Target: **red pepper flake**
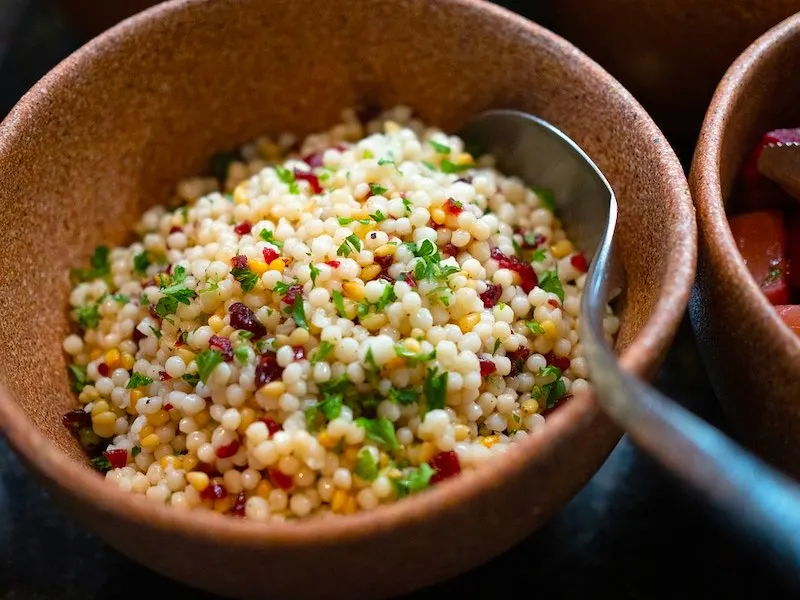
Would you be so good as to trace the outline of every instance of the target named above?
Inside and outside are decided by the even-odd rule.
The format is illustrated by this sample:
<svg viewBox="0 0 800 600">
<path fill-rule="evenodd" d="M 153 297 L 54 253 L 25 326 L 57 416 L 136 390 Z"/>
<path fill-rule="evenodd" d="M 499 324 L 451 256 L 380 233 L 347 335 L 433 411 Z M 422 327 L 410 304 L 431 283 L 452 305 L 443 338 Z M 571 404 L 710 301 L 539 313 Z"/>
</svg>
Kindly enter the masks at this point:
<svg viewBox="0 0 800 600">
<path fill-rule="evenodd" d="M 159 380 L 162 381 L 167 381 L 173 378 L 166 372 L 164 371 L 159 371 Z"/>
<path fill-rule="evenodd" d="M 232 457 L 238 452 L 240 445 L 239 441 L 235 438 L 231 443 L 217 448 L 216 452 L 216 456 L 223 459 Z"/>
<path fill-rule="evenodd" d="M 511 369 L 510 376 L 517 376 L 522 370 L 525 363 L 530 356 L 531 352 L 526 346 L 522 346 L 515 351 L 507 353 L 507 357 L 511 360 Z"/>
<path fill-rule="evenodd" d="M 340 265 L 340 261 L 336 260 L 329 260 L 331 261 L 326 261 L 325 265 L 326 264 L 332 268 L 338 268 Z"/>
<path fill-rule="evenodd" d="M 483 303 L 485 308 L 492 308 L 497 304 L 502 294 L 502 290 L 501 286 L 494 284 L 487 284 L 486 290 L 479 295 Z"/>
<path fill-rule="evenodd" d="M 170 234 L 181 232 L 183 231 L 182 227 L 178 226 L 172 226 L 169 231 Z"/>
<path fill-rule="evenodd" d="M 570 258 L 570 262 L 573 267 L 580 272 L 585 273 L 588 269 L 587 260 L 583 253 L 576 253 Z"/>
<path fill-rule="evenodd" d="M 91 419 L 91 414 L 81 409 L 78 409 L 67 412 L 62 419 L 63 423 L 71 432 L 75 433 L 82 428 L 87 427 L 91 427 L 92 424 Z"/>
<path fill-rule="evenodd" d="M 234 227 L 234 232 L 240 235 L 245 235 L 250 233 L 252 229 L 252 225 L 249 221 L 245 221 L 238 224 Z"/>
<path fill-rule="evenodd" d="M 278 423 L 274 420 L 270 418 L 262 418 L 261 421 L 265 423 L 267 428 L 270 435 L 271 436 L 275 435 L 276 433 L 282 430 L 282 425 Z"/>
<path fill-rule="evenodd" d="M 279 253 L 274 249 L 270 247 L 265 247 L 262 252 L 264 257 L 265 262 L 268 264 L 275 260 L 279 258 Z"/>
<path fill-rule="evenodd" d="M 447 242 L 442 249 L 444 253 L 452 257 L 456 257 L 459 253 L 459 250 L 453 243 Z"/>
<path fill-rule="evenodd" d="M 287 290 L 287 292 L 282 301 L 289 305 L 293 305 L 295 301 L 298 296 L 302 295 L 303 289 L 301 285 L 297 284 L 290 286 Z"/>
<path fill-rule="evenodd" d="M 301 346 L 294 346 L 293 348 L 292 346 L 294 359 L 297 361 L 303 360 L 305 357 L 305 351 L 303 347 Z"/>
<path fill-rule="evenodd" d="M 554 366 L 558 368 L 563 372 L 570 368 L 571 362 L 568 357 L 558 357 L 551 351 L 546 354 L 545 357 L 548 365 Z"/>
<path fill-rule="evenodd" d="M 390 276 L 386 273 L 380 273 L 377 278 L 386 281 L 391 284 L 395 283 L 395 279 Z"/>
<path fill-rule="evenodd" d="M 128 461 L 128 451 L 124 449 L 114 449 L 103 452 L 103 456 L 107 459 L 113 468 L 122 468 L 126 466 Z"/>
<path fill-rule="evenodd" d="M 217 500 L 225 498 L 228 494 L 224 485 L 216 481 L 211 481 L 208 486 L 200 493 L 200 497 L 205 500 Z"/>
<path fill-rule="evenodd" d="M 464 209 L 462 204 L 452 198 L 448 198 L 444 204 L 443 208 L 447 214 L 451 215 L 456 216 L 462 213 Z"/>
<path fill-rule="evenodd" d="M 261 387 L 281 377 L 283 368 L 278 365 L 277 361 L 276 354 L 272 352 L 267 352 L 259 357 L 255 372 L 255 380 L 257 385 Z"/>
<path fill-rule="evenodd" d="M 174 406 L 170 403 L 165 403 L 164 406 L 164 410 L 169 411 L 173 410 Z"/>
<path fill-rule="evenodd" d="M 213 335 L 209 340 L 209 346 L 211 349 L 219 351 L 224 361 L 229 362 L 233 361 L 233 351 L 232 344 L 229 338 Z"/>
<path fill-rule="evenodd" d="M 483 356 L 479 356 L 479 364 L 481 377 L 485 379 L 497 371 L 496 363 L 489 357 L 485 355 L 481 355 Z"/>
<path fill-rule="evenodd" d="M 106 377 L 109 375 L 109 368 L 107 364 L 105 363 L 100 363 L 97 367 L 98 372 L 101 376 Z"/>
<path fill-rule="evenodd" d="M 251 309 L 242 303 L 234 303 L 229 308 L 230 320 L 230 324 L 233 328 L 247 331 L 253 334 L 253 339 L 258 339 L 266 335 L 267 329 L 258 319 Z"/>
<path fill-rule="evenodd" d="M 246 256 L 242 255 L 238 255 L 233 257 L 231 261 L 233 268 L 242 269 L 248 269 L 248 260 Z"/>
<path fill-rule="evenodd" d="M 278 487 L 284 490 L 288 490 L 292 488 L 293 484 L 293 480 L 291 476 L 285 474 L 277 468 L 272 468 L 268 470 L 269 477 L 272 483 Z"/>
<path fill-rule="evenodd" d="M 538 283 L 538 278 L 532 266 L 523 262 L 518 258 L 514 256 L 509 257 L 503 254 L 497 247 L 491 249 L 490 256 L 498 262 L 499 266 L 516 272 L 521 277 L 521 286 L 524 292 L 528 293 L 534 289 Z"/>
<path fill-rule="evenodd" d="M 232 516 L 241 517 L 245 517 L 245 508 L 247 499 L 244 490 L 237 495 L 237 496 L 232 507 L 229 512 Z"/>
<path fill-rule="evenodd" d="M 308 182 L 312 190 L 313 194 L 320 194 L 324 191 L 321 185 L 320 185 L 318 177 L 312 173 L 301 171 L 294 169 L 294 175 L 296 180 L 302 180 Z"/>
<path fill-rule="evenodd" d="M 436 484 L 444 480 L 457 475 L 461 472 L 460 462 L 457 454 L 453 451 L 441 452 L 433 456 L 429 463 L 436 473 L 431 477 L 430 484 Z"/>
</svg>

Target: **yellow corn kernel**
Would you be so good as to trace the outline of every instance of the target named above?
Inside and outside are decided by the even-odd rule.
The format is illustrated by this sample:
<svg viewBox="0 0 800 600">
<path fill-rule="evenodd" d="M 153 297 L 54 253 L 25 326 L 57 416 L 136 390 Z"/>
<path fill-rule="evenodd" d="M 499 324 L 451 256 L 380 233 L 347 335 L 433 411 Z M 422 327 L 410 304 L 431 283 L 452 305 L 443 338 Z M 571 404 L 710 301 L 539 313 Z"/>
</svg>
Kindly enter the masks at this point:
<svg viewBox="0 0 800 600">
<path fill-rule="evenodd" d="M 372 264 L 363 268 L 360 275 L 361 278 L 365 283 L 374 279 L 379 275 L 381 271 L 381 267 L 376 264 Z"/>
<path fill-rule="evenodd" d="M 471 332 L 474 327 L 480 322 L 480 314 L 476 313 L 471 313 L 459 319 L 458 324 L 463 333 L 467 333 Z"/>
<path fill-rule="evenodd" d="M 332 438 L 326 431 L 322 431 L 322 432 L 318 434 L 317 439 L 320 445 L 327 449 L 332 449 L 337 445 L 337 441 Z"/>
<path fill-rule="evenodd" d="M 195 455 L 191 455 L 187 454 L 187 455 L 183 456 L 182 463 L 182 468 L 188 471 L 190 471 L 196 467 L 198 463 L 198 459 Z"/>
<path fill-rule="evenodd" d="M 344 508 L 343 513 L 347 515 L 353 514 L 357 511 L 358 507 L 357 502 L 355 496 L 349 495 Z"/>
<path fill-rule="evenodd" d="M 423 442 L 420 448 L 418 459 L 420 463 L 427 462 L 433 458 L 436 449 L 434 444 L 430 442 Z"/>
<path fill-rule="evenodd" d="M 152 449 L 156 447 L 161 443 L 159 436 L 154 433 L 148 435 L 141 440 L 141 445 L 143 448 Z"/>
<path fill-rule="evenodd" d="M 199 471 L 191 471 L 186 474 L 186 478 L 190 485 L 200 492 L 204 491 L 208 486 L 210 484 L 210 480 L 207 474 Z"/>
<path fill-rule="evenodd" d="M 344 294 L 357 302 L 363 301 L 365 295 L 364 290 L 364 284 L 360 281 L 346 281 L 342 286 Z"/>
<path fill-rule="evenodd" d="M 103 400 L 100 400 L 95 403 L 91 412 L 92 416 L 98 415 L 109 411 L 109 406 L 107 402 Z"/>
<path fill-rule="evenodd" d="M 470 153 L 466 152 L 461 152 L 456 158 L 454 162 L 458 165 L 463 165 L 474 164 L 474 158 Z"/>
<path fill-rule="evenodd" d="M 244 184 L 236 187 L 233 194 L 233 198 L 234 204 L 247 204 L 249 201 Z"/>
<path fill-rule="evenodd" d="M 273 488 L 269 481 L 262 479 L 258 484 L 255 491 L 256 495 L 267 500 Z"/>
<path fill-rule="evenodd" d="M 101 413 L 92 415 L 92 422 L 93 426 L 99 426 L 101 427 L 109 425 L 115 425 L 117 417 L 112 411 L 106 411 Z"/>
<path fill-rule="evenodd" d="M 273 348 L 278 349 L 287 345 L 291 345 L 291 341 L 288 335 L 282 334 L 277 334 L 273 341 Z"/>
<path fill-rule="evenodd" d="M 148 415 L 147 419 L 150 424 L 156 427 L 160 427 L 165 425 L 171 421 L 169 413 L 166 410 L 162 409 L 155 413 Z"/>
<path fill-rule="evenodd" d="M 277 397 L 286 392 L 286 384 L 282 381 L 273 381 L 268 384 L 264 385 L 260 390 L 261 393 L 267 396 L 273 397 Z"/>
<path fill-rule="evenodd" d="M 524 412 L 528 414 L 536 414 L 539 410 L 539 403 L 534 399 L 529 399 L 522 402 L 521 407 Z"/>
<path fill-rule="evenodd" d="M 125 369 L 128 370 L 132 369 L 135 363 L 135 358 L 131 354 L 127 353 L 122 353 L 121 357 L 120 366 Z"/>
<path fill-rule="evenodd" d="M 154 428 L 150 424 L 143 426 L 141 430 L 140 431 L 140 439 L 142 439 L 153 433 L 154 433 Z"/>
<path fill-rule="evenodd" d="M 204 410 L 194 416 L 195 423 L 200 427 L 203 427 L 209 423 L 210 417 L 208 410 Z"/>
<path fill-rule="evenodd" d="M 116 428 L 115 423 L 107 424 L 97 424 L 93 423 L 93 430 L 95 434 L 102 438 L 110 438 L 114 436 L 116 432 Z"/>
<path fill-rule="evenodd" d="M 404 347 L 411 352 L 418 353 L 421 351 L 421 347 L 418 341 L 414 338 L 408 337 L 403 342 Z"/>
<path fill-rule="evenodd" d="M 221 513 L 225 513 L 229 511 L 232 507 L 232 501 L 229 496 L 225 497 L 214 501 L 214 511 Z"/>
<path fill-rule="evenodd" d="M 218 335 L 229 338 L 236 330 L 232 327 L 229 325 L 225 325 L 218 333 Z"/>
<path fill-rule="evenodd" d="M 121 362 L 121 355 L 118 349 L 110 349 L 105 354 L 104 361 L 109 368 L 110 369 L 115 369 L 120 366 Z"/>
<path fill-rule="evenodd" d="M 572 253 L 573 251 L 573 246 L 570 241 L 565 239 L 558 242 L 551 247 L 551 253 L 554 258 L 560 259 Z"/>
<path fill-rule="evenodd" d="M 372 313 L 360 320 L 360 324 L 369 331 L 374 332 L 378 330 L 382 327 L 387 324 L 387 318 L 385 314 L 381 313 Z"/>
<path fill-rule="evenodd" d="M 308 330 L 301 328 L 297 328 L 290 334 L 289 339 L 292 346 L 303 346 L 309 341 L 310 337 Z"/>
<path fill-rule="evenodd" d="M 343 456 L 345 459 L 355 461 L 357 457 L 359 449 L 357 446 L 350 445 L 344 450 Z"/>
<path fill-rule="evenodd" d="M 386 474 L 388 478 L 392 479 L 396 479 L 402 477 L 402 474 L 399 469 L 395 468 L 391 468 L 393 469 L 388 470 Z"/>
<path fill-rule="evenodd" d="M 256 417 L 256 413 L 253 409 L 248 407 L 243 407 L 245 408 L 240 409 L 240 424 L 237 430 L 240 434 L 244 435 L 249 425 L 255 421 Z"/>
<path fill-rule="evenodd" d="M 191 351 L 185 348 L 181 348 L 177 351 L 177 355 L 182 359 L 184 363 L 188 365 L 190 362 L 194 360 L 196 355 Z"/>
<path fill-rule="evenodd" d="M 93 361 L 100 357 L 103 353 L 101 349 L 99 348 L 94 348 L 90 353 L 90 360 Z"/>
<path fill-rule="evenodd" d="M 401 368 L 405 366 L 405 359 L 395 356 L 389 359 L 385 365 L 385 370 L 390 371 Z"/>
<path fill-rule="evenodd" d="M 143 397 L 144 397 L 144 392 L 143 392 L 139 389 L 133 389 L 130 393 L 130 398 L 131 404 L 134 404 Z"/>
<path fill-rule="evenodd" d="M 480 440 L 485 447 L 490 448 L 494 445 L 498 443 L 500 440 L 499 436 L 495 435 L 492 435 L 484 437 Z"/>
<path fill-rule="evenodd" d="M 558 338 L 558 333 L 557 328 L 554 323 L 550 320 L 545 320 L 540 324 L 544 332 L 545 338 L 555 342 Z"/>
<path fill-rule="evenodd" d="M 384 244 L 375 249 L 374 256 L 378 257 L 393 256 L 396 252 L 397 248 L 396 244 Z"/>
<path fill-rule="evenodd" d="M 431 210 L 431 217 L 435 224 L 443 225 L 446 220 L 447 215 L 442 208 L 435 208 Z"/>
<path fill-rule="evenodd" d="M 466 439 L 469 435 L 469 429 L 466 425 L 460 424 L 454 426 L 454 434 L 456 441 L 462 441 Z"/>
<path fill-rule="evenodd" d="M 208 324 L 215 333 L 219 333 L 219 332 L 225 325 L 223 319 L 218 316 L 214 315 L 208 319 Z"/>
<path fill-rule="evenodd" d="M 334 493 L 331 502 L 331 508 L 334 513 L 341 513 L 344 509 L 348 499 L 348 494 L 344 490 L 338 489 Z"/>
<path fill-rule="evenodd" d="M 177 469 L 182 468 L 182 460 L 178 457 L 172 455 L 168 455 L 163 457 L 159 462 L 161 468 L 165 470 L 170 467 Z"/>
<path fill-rule="evenodd" d="M 282 273 L 286 267 L 286 263 L 283 259 L 279 258 L 271 261 L 268 266 L 269 270 L 277 271 Z"/>
<path fill-rule="evenodd" d="M 135 402 L 131 402 L 126 409 L 125 409 L 128 415 L 134 416 L 138 416 L 138 412 L 135 407 L 136 403 Z"/>
<path fill-rule="evenodd" d="M 260 276 L 264 273 L 269 269 L 269 265 L 264 261 L 252 259 L 248 259 L 248 268 L 255 273 Z"/>
<path fill-rule="evenodd" d="M 181 412 L 176 410 L 173 410 L 168 412 L 171 421 L 175 423 L 179 423 L 182 418 L 182 414 Z"/>
</svg>

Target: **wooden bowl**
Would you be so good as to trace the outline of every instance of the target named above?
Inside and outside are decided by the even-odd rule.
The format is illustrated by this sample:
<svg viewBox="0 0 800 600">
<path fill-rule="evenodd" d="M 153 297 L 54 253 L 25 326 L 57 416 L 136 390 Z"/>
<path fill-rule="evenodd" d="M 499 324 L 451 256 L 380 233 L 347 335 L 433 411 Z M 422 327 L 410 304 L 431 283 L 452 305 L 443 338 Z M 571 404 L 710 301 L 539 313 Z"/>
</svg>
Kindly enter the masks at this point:
<svg viewBox="0 0 800 600">
<path fill-rule="evenodd" d="M 800 10 L 800 0 L 737 0 L 729 2 L 717 0 L 680 0 L 652 2 L 637 0 L 552 0 L 549 4 L 551 26 L 607 69 L 640 100 L 677 148 L 692 148 L 714 89 L 730 63 L 753 41 L 770 27 Z"/>
<path fill-rule="evenodd" d="M 596 160 L 614 186 L 620 201 L 619 243 L 627 278 L 618 344 L 625 368 L 644 377 L 655 373 L 684 314 L 695 266 L 696 229 L 688 186 L 676 156 L 646 113 L 618 83 L 573 47 L 551 33 L 494 5 L 470 0 L 368 0 L 347 6 L 325 0 L 183 0 L 159 5 L 102 34 L 51 72 L 22 99 L 0 128 L 0 301 L 4 316 L 0 321 L 0 424 L 15 450 L 70 513 L 128 556 L 189 585 L 236 597 L 369 598 L 400 594 L 450 577 L 490 559 L 524 538 L 576 493 L 606 458 L 620 436 L 589 395 L 577 396 L 553 413 L 541 435 L 531 436 L 490 467 L 464 476 L 393 505 L 349 517 L 264 526 L 209 514 L 185 514 L 120 491 L 92 471 L 60 421 L 63 413 L 77 404 L 68 387 L 61 341 L 67 330 L 68 268 L 85 261 L 99 242 L 123 243 L 132 222 L 148 206 L 165 200 L 177 180 L 200 171 L 215 151 L 234 147 L 262 133 L 315 131 L 335 123 L 342 108 L 365 103 L 408 103 L 425 119 L 451 130 L 475 113 L 497 106 L 534 112 L 565 130 Z"/>
<path fill-rule="evenodd" d="M 796 15 L 777 26 L 755 42 L 731 67 L 717 89 L 703 125 L 691 172 L 691 183 L 697 208 L 700 233 L 699 273 L 692 299 L 691 315 L 708 369 L 723 406 L 736 431 L 745 441 L 775 464 L 796 477 L 800 475 L 800 341 L 776 314 L 751 276 L 738 250 L 728 225 L 726 210 L 738 172 L 759 139 L 767 130 L 800 125 L 800 83 L 792 75 L 800 66 L 800 15 Z"/>
</svg>

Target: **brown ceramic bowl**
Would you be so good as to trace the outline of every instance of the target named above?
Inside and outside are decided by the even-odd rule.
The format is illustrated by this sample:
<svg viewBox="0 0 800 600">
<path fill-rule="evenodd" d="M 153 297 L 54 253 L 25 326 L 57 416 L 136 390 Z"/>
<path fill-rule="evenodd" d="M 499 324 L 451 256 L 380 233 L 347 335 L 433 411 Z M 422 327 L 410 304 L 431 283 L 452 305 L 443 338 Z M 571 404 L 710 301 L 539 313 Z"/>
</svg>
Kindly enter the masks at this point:
<svg viewBox="0 0 800 600">
<path fill-rule="evenodd" d="M 69 512 L 128 556 L 190 585 L 238 597 L 368 598 L 399 594 L 447 578 L 490 559 L 524 538 L 578 491 L 606 458 L 621 434 L 601 413 L 590 395 L 577 396 L 553 413 L 541 435 L 530 437 L 492 467 L 457 478 L 419 496 L 351 517 L 264 526 L 208 514 L 187 514 L 150 503 L 107 484 L 92 470 L 60 422 L 63 413 L 77 404 L 69 390 L 60 342 L 67 331 L 68 268 L 86 260 L 97 243 L 123 243 L 133 220 L 147 206 L 166 199 L 177 179 L 201 171 L 214 151 L 234 147 L 259 134 L 289 130 L 302 134 L 332 125 L 344 107 L 370 102 L 390 106 L 402 101 L 414 107 L 423 118 L 450 130 L 483 109 L 505 107 L 534 112 L 564 129 L 595 159 L 616 190 L 620 205 L 619 242 L 628 282 L 622 300 L 618 345 L 625 368 L 644 377 L 654 374 L 682 318 L 694 273 L 696 232 L 688 185 L 674 153 L 646 113 L 618 83 L 562 39 L 496 6 L 471 0 L 371 0 L 347 5 L 323 0 L 183 0 L 159 5 L 102 34 L 51 72 L 22 99 L 0 128 L 0 348 L 0 425 L 16 451 Z"/>
<path fill-rule="evenodd" d="M 745 48 L 770 27 L 800 10 L 800 0 L 662 0 L 651 2 L 636 0 L 550 0 L 552 28 L 601 64 L 639 99 L 673 143 L 681 149 L 693 147 L 702 120 L 715 87 L 729 65 Z"/>
<path fill-rule="evenodd" d="M 796 477 L 800 475 L 800 341 L 776 314 L 750 274 L 736 246 L 728 225 L 726 211 L 739 170 L 764 132 L 781 127 L 793 127 L 800 124 L 800 82 L 791 76 L 800 66 L 800 18 L 799 14 L 780 24 L 756 41 L 731 67 L 718 87 L 702 129 L 691 172 L 691 184 L 697 208 L 700 233 L 699 272 L 692 300 L 692 318 L 710 374 L 725 411 L 743 440 L 778 466 Z"/>
</svg>

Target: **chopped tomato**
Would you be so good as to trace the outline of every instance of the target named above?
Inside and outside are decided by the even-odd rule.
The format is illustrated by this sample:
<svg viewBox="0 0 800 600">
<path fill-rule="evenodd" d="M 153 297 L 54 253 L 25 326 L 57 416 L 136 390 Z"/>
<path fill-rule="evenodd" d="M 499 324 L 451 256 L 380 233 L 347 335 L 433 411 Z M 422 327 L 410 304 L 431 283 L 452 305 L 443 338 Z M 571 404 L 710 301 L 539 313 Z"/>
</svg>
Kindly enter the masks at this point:
<svg viewBox="0 0 800 600">
<path fill-rule="evenodd" d="M 795 334 L 800 335 L 800 305 L 783 305 L 775 307 L 776 311 L 783 321 L 793 330 Z"/>
<path fill-rule="evenodd" d="M 789 262 L 788 269 L 788 280 L 790 285 L 796 292 L 800 292 L 800 212 L 795 212 L 788 217 L 787 235 L 788 257 Z"/>
<path fill-rule="evenodd" d="M 783 215 L 778 211 L 760 211 L 734 216 L 729 221 L 731 230 L 738 248 L 751 273 L 767 298 L 775 306 L 789 303 L 789 290 L 787 280 L 786 237 Z"/>
</svg>

